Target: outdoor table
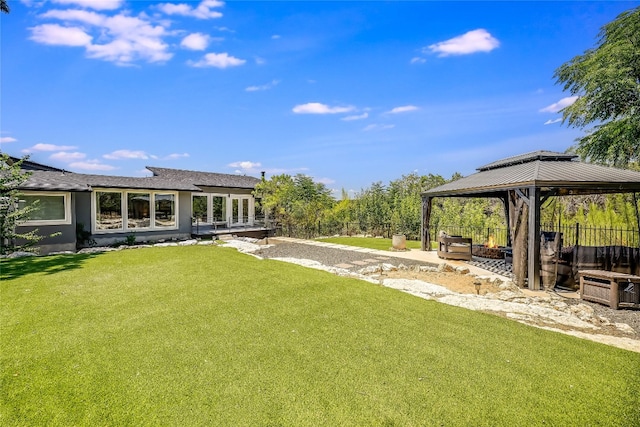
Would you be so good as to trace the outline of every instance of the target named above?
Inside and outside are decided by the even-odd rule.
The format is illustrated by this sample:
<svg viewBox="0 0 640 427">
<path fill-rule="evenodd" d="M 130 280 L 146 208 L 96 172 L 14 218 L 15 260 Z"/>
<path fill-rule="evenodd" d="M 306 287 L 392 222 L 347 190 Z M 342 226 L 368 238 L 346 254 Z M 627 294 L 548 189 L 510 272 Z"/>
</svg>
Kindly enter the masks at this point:
<svg viewBox="0 0 640 427">
<path fill-rule="evenodd" d="M 582 299 L 608 305 L 614 309 L 618 309 L 622 307 L 635 307 L 640 308 L 640 276 L 601 270 L 583 270 L 578 273 L 580 277 L 580 294 Z"/>
</svg>

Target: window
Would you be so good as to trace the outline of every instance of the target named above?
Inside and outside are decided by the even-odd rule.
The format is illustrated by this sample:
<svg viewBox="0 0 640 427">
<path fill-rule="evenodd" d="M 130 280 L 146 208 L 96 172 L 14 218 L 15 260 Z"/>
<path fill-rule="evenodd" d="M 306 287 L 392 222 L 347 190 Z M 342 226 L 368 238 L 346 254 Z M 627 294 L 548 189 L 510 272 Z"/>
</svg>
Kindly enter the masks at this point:
<svg viewBox="0 0 640 427">
<path fill-rule="evenodd" d="M 176 225 L 175 216 L 175 194 L 155 194 L 155 227 L 173 227 Z"/>
<path fill-rule="evenodd" d="M 119 230 L 123 229 L 122 204 L 122 193 L 118 192 L 104 192 L 98 191 L 96 194 L 96 230 Z"/>
<path fill-rule="evenodd" d="M 127 228 L 130 229 L 148 228 L 151 226 L 150 215 L 151 210 L 150 207 L 150 193 L 127 193 L 127 200 L 128 213 L 127 222 Z"/>
<path fill-rule="evenodd" d="M 93 210 L 94 218 L 94 232 L 99 233 L 137 231 L 160 229 L 177 229 L 177 193 L 133 191 L 103 190 L 95 190 L 94 195 L 94 206 Z"/>
<path fill-rule="evenodd" d="M 207 196 L 193 195 L 192 200 L 192 215 L 197 221 L 202 222 L 207 222 L 207 210 L 208 200 Z"/>
<path fill-rule="evenodd" d="M 226 197 L 220 196 L 212 196 L 212 211 L 213 221 L 227 221 L 226 214 Z"/>
<path fill-rule="evenodd" d="M 29 214 L 29 218 L 24 225 L 54 225 L 71 224 L 71 216 L 70 193 L 26 193 L 21 195 L 18 205 L 20 209 L 30 206 L 36 207 Z"/>
</svg>

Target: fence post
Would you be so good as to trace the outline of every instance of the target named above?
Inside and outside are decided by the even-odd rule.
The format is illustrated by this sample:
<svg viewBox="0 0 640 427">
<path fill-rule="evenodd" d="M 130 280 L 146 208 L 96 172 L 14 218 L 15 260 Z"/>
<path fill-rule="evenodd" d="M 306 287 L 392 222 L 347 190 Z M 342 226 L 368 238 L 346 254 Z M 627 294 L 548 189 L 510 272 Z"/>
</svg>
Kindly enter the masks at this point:
<svg viewBox="0 0 640 427">
<path fill-rule="evenodd" d="M 576 247 L 579 246 L 579 237 L 580 227 L 579 223 L 576 223 L 575 236 L 575 245 Z"/>
</svg>

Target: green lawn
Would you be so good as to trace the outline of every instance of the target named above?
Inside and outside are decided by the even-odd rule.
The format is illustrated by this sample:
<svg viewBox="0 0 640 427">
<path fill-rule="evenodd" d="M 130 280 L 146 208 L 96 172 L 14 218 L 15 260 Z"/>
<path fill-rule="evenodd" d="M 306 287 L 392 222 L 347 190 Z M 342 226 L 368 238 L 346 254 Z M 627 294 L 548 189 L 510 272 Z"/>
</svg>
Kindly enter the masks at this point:
<svg viewBox="0 0 640 427">
<path fill-rule="evenodd" d="M 70 255 L 0 261 L 0 292 L 1 384 L 0 425 L 7 426 L 140 426 L 144 425 L 299 426 L 424 426 L 529 426 L 640 425 L 640 354 L 526 326 L 494 316 L 428 301 L 388 288 L 272 260 L 259 260 L 230 248 L 195 246 L 128 250 L 91 256 Z"/>
<path fill-rule="evenodd" d="M 315 240 L 330 243 L 339 244 L 381 250 L 390 250 L 392 247 L 392 239 L 384 238 L 360 237 L 329 237 L 327 238 L 320 238 Z M 406 240 L 406 249 L 421 249 L 421 241 Z"/>
</svg>

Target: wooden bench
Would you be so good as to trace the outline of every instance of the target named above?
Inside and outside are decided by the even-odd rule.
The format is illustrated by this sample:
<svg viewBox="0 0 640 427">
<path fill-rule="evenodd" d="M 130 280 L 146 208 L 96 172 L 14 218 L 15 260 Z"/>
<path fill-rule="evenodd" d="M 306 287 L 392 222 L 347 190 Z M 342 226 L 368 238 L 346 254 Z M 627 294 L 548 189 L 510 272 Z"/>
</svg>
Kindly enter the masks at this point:
<svg viewBox="0 0 640 427">
<path fill-rule="evenodd" d="M 458 236 L 440 236 L 438 239 L 438 247 L 437 254 L 440 258 L 458 260 L 465 260 L 470 261 L 472 258 L 472 238 L 465 238 Z"/>
<path fill-rule="evenodd" d="M 607 305 L 614 309 L 625 308 L 640 308 L 640 276 L 601 270 L 583 270 L 578 272 L 580 279 L 580 291 L 581 299 L 596 302 Z"/>
</svg>

